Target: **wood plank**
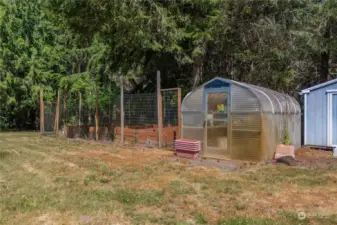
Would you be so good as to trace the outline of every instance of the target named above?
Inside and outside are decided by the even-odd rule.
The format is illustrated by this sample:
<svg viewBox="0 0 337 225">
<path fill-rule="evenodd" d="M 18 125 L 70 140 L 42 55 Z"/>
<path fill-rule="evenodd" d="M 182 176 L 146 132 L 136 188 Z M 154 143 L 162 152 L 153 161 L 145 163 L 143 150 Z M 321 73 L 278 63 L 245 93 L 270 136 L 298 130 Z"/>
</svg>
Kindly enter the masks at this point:
<svg viewBox="0 0 337 225">
<path fill-rule="evenodd" d="M 44 127 L 44 104 L 43 93 L 43 89 L 44 88 L 40 87 L 40 129 L 41 135 L 44 135 L 45 132 Z"/>
<path fill-rule="evenodd" d="M 307 148 L 319 150 L 323 150 L 334 151 L 332 150 L 336 147 L 332 146 L 316 145 L 304 145 L 303 148 Z"/>
</svg>

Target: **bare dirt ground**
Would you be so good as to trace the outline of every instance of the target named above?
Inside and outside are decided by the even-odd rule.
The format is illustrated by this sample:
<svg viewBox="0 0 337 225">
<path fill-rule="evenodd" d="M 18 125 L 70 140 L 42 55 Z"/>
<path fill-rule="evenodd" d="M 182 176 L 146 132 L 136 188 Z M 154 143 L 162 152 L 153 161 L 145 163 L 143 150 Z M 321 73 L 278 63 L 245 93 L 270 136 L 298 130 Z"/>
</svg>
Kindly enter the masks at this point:
<svg viewBox="0 0 337 225">
<path fill-rule="evenodd" d="M 296 159 L 300 165 L 305 166 L 323 166 L 321 167 L 332 165 L 337 165 L 337 158 L 333 158 L 333 156 L 332 151 L 322 150 L 315 150 L 307 148 L 301 148 L 296 150 Z"/>
<path fill-rule="evenodd" d="M 337 165 L 328 153 L 315 152 L 303 150 L 297 152 L 298 166 L 290 167 L 268 163 L 253 163 L 230 161 L 204 160 L 189 161 L 174 158 L 171 151 L 133 147 L 122 147 L 116 145 L 60 140 L 31 133 L 0 133 L 0 224 L 57 224 L 201 224 L 238 224 L 242 225 L 259 224 L 337 224 Z M 305 216 L 298 218 L 298 213 Z"/>
</svg>

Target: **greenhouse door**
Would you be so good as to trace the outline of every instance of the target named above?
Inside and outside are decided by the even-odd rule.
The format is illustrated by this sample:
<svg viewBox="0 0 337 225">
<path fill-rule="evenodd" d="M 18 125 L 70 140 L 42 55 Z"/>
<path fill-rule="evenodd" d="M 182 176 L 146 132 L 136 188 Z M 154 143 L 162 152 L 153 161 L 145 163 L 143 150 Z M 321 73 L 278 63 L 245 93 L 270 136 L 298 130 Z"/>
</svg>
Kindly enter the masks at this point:
<svg viewBox="0 0 337 225">
<path fill-rule="evenodd" d="M 205 124 L 205 156 L 212 158 L 226 158 L 229 154 L 227 145 L 228 145 L 228 99 L 229 97 L 227 92 L 218 92 L 208 90 L 206 91 L 205 100 L 206 115 Z"/>
</svg>

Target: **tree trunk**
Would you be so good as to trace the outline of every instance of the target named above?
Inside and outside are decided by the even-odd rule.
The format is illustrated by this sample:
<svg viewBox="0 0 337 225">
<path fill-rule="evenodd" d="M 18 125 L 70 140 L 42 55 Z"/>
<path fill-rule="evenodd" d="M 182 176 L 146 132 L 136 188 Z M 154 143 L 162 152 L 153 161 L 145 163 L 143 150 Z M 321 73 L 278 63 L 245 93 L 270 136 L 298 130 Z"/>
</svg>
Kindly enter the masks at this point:
<svg viewBox="0 0 337 225">
<path fill-rule="evenodd" d="M 197 87 L 202 79 L 203 73 L 204 64 L 205 54 L 207 47 L 207 45 L 205 41 L 202 45 L 202 51 L 204 52 L 194 58 L 193 69 L 192 73 L 193 75 L 193 80 L 192 87 L 193 89 Z"/>
<path fill-rule="evenodd" d="M 330 50 L 327 50 L 321 53 L 320 77 L 320 83 L 326 82 L 326 81 L 330 79 L 329 72 Z M 330 40 L 331 36 L 331 26 L 330 21 L 327 21 L 327 22 L 324 34 L 323 36 L 325 40 L 323 41 L 327 42 Z"/>
<path fill-rule="evenodd" d="M 322 54 L 321 52 L 321 57 L 320 74 L 320 83 L 321 83 L 325 82 L 330 79 L 329 72 L 329 66 L 330 56 L 330 52 L 323 52 Z"/>
<path fill-rule="evenodd" d="M 193 65 L 193 83 L 192 87 L 193 89 L 197 87 L 200 82 L 202 78 L 203 72 L 203 60 L 198 60 L 200 59 L 196 60 L 195 61 Z"/>
</svg>

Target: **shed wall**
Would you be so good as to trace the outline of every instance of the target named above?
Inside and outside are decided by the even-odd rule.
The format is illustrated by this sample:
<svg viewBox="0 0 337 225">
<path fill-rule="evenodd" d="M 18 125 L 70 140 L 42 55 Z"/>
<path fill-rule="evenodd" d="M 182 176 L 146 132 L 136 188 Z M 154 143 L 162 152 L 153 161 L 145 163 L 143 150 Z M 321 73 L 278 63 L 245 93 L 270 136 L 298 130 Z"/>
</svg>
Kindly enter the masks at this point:
<svg viewBox="0 0 337 225">
<path fill-rule="evenodd" d="M 305 119 L 305 145 L 327 145 L 327 119 L 328 115 L 327 110 L 327 96 L 326 91 L 328 90 L 337 89 L 337 83 L 335 83 L 312 91 L 306 94 L 307 96 L 304 115 Z M 332 107 L 337 107 L 336 105 Z"/>
</svg>

